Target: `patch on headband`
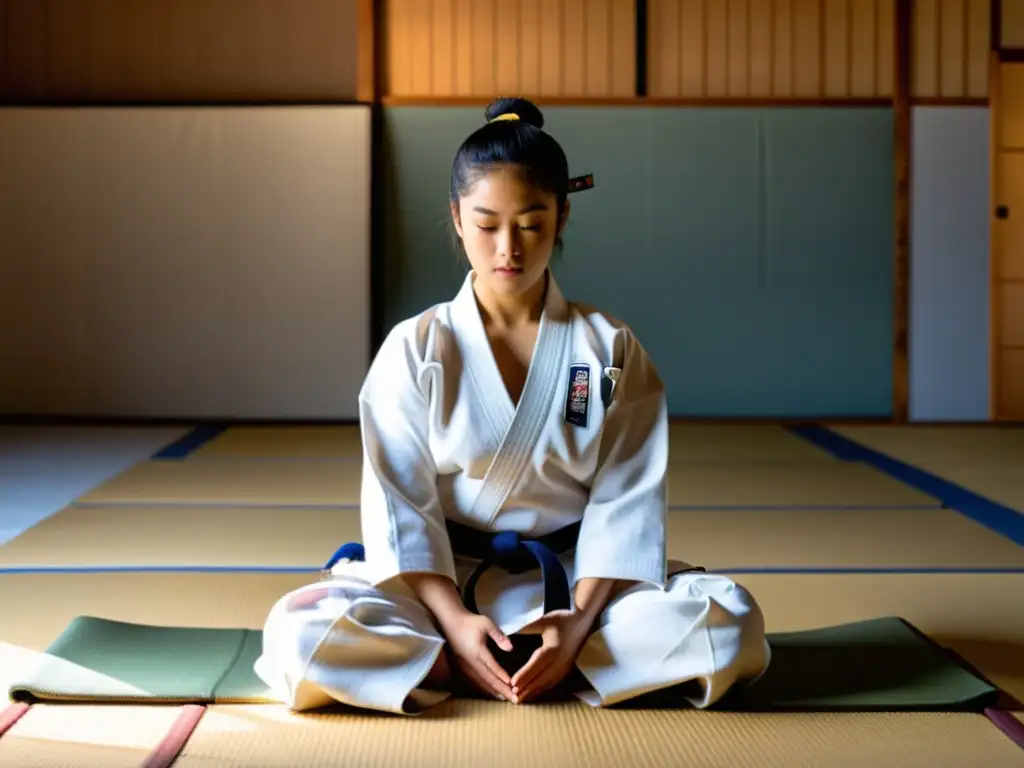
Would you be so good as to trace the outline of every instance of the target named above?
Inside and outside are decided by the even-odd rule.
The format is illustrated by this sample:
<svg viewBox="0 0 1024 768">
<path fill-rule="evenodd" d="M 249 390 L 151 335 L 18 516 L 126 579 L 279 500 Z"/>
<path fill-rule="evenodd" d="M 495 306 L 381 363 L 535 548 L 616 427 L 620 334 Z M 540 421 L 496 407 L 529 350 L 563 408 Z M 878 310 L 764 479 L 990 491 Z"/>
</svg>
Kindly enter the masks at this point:
<svg viewBox="0 0 1024 768">
<path fill-rule="evenodd" d="M 592 174 L 569 179 L 568 188 L 568 193 L 573 193 L 588 190 L 594 188 L 594 179 Z"/>
</svg>

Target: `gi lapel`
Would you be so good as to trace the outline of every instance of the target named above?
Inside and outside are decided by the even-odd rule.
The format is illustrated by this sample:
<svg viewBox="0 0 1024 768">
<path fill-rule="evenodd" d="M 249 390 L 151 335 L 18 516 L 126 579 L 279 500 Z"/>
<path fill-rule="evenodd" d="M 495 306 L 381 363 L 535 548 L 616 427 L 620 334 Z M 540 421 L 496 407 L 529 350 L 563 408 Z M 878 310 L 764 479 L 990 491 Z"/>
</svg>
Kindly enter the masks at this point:
<svg viewBox="0 0 1024 768">
<path fill-rule="evenodd" d="M 487 413 L 496 432 L 500 434 L 500 444 L 486 473 L 470 514 L 473 519 L 488 524 L 492 522 L 532 459 L 534 449 L 550 416 L 553 400 L 561 401 L 562 372 L 570 349 L 570 317 L 568 304 L 549 271 L 548 284 L 535 347 L 518 407 L 514 406 L 505 388 L 482 323 L 472 290 L 472 273 L 455 301 L 458 306 L 456 318 L 461 324 L 457 332 L 466 335 L 472 349 L 467 362 L 480 402 L 488 404 Z M 499 389 L 504 395 L 497 406 L 494 389 Z"/>
</svg>

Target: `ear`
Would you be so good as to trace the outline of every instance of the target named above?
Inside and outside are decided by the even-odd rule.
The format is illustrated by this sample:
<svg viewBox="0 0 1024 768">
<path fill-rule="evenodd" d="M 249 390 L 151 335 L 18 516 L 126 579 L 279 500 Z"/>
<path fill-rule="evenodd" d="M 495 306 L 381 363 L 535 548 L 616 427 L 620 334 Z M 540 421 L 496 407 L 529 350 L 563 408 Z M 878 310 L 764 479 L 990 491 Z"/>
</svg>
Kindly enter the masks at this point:
<svg viewBox="0 0 1024 768">
<path fill-rule="evenodd" d="M 463 239 L 464 235 L 461 220 L 459 206 L 457 203 L 452 202 L 450 205 L 450 209 L 453 221 L 457 234 L 460 239 Z"/>
<path fill-rule="evenodd" d="M 558 236 L 561 237 L 564 233 L 569 216 L 571 205 L 568 198 L 563 205 L 558 224 Z"/>
</svg>

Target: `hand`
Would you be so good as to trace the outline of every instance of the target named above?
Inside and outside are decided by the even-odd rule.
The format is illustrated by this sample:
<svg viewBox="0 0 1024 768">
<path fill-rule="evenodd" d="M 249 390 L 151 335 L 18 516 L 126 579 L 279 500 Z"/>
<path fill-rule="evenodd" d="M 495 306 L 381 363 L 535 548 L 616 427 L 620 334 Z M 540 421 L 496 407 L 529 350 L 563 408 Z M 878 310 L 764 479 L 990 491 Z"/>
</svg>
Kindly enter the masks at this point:
<svg viewBox="0 0 1024 768">
<path fill-rule="evenodd" d="M 490 618 L 467 611 L 452 621 L 452 626 L 445 629 L 445 636 L 459 668 L 474 686 L 482 692 L 509 701 L 516 701 L 508 674 L 494 658 L 487 646 L 488 637 L 503 651 L 511 651 L 513 647 L 509 639 Z"/>
<path fill-rule="evenodd" d="M 523 630 L 522 634 L 541 634 L 542 646 L 535 651 L 525 665 L 518 670 L 511 680 L 511 687 L 517 703 L 526 702 L 548 691 L 565 679 L 572 670 L 580 649 L 589 633 L 591 622 L 587 614 L 571 611 L 555 611 L 546 615 Z"/>
</svg>

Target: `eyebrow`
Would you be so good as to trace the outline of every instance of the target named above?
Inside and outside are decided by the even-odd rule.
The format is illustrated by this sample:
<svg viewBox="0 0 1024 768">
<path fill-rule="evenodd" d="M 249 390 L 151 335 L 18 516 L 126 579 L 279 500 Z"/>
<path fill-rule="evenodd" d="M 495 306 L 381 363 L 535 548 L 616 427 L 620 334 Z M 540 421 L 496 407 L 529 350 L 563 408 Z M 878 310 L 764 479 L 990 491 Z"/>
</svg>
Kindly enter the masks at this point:
<svg viewBox="0 0 1024 768">
<path fill-rule="evenodd" d="M 518 211 L 518 215 L 536 211 L 542 211 L 547 210 L 547 206 L 542 203 L 536 203 Z M 477 206 L 473 210 L 484 215 L 497 216 L 497 212 L 489 209 Z"/>
</svg>

